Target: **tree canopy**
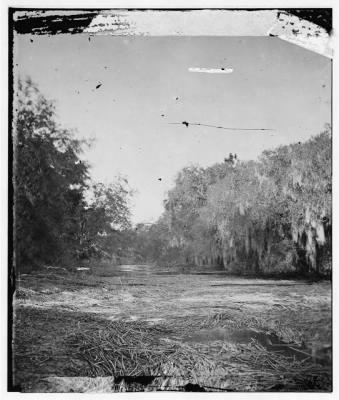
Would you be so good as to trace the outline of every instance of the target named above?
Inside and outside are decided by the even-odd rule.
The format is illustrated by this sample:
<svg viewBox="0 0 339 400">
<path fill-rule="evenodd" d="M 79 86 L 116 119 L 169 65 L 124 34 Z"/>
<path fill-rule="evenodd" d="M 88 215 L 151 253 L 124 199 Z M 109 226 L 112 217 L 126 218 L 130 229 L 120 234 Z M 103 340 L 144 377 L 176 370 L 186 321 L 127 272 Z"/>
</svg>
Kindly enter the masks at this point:
<svg viewBox="0 0 339 400">
<path fill-rule="evenodd" d="M 120 180 L 107 185 L 92 182 L 90 178 L 90 169 L 88 164 L 82 157 L 84 147 L 89 145 L 88 141 L 78 139 L 74 133 L 61 127 L 57 122 L 55 106 L 53 102 L 46 99 L 32 81 L 28 78 L 18 81 L 13 132 L 14 158 L 13 170 L 14 196 L 14 229 L 16 265 L 54 262 L 72 260 L 88 253 L 89 249 L 97 253 L 104 250 L 100 248 L 103 234 L 107 243 L 115 232 L 130 226 L 130 216 L 128 201 L 131 192 L 127 187 L 129 182 Z M 88 191 L 93 194 L 91 201 L 88 201 Z"/>
<path fill-rule="evenodd" d="M 169 223 L 170 234 L 175 244 L 190 262 L 197 264 L 218 264 L 233 272 L 257 273 L 262 272 L 274 273 L 278 272 L 329 273 L 331 268 L 331 197 L 331 126 L 326 126 L 325 131 L 304 143 L 298 143 L 263 152 L 259 160 L 244 162 L 228 157 L 224 162 L 205 169 L 197 166 L 188 167 L 179 172 L 174 187 L 168 193 L 165 215 Z"/>
</svg>

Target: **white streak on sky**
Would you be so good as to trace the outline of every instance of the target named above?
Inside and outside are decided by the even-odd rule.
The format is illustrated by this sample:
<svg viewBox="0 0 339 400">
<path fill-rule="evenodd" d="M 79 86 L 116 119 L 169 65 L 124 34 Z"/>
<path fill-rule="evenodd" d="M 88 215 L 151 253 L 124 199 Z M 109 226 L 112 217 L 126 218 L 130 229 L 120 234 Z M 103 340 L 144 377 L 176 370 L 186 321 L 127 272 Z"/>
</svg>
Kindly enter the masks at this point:
<svg viewBox="0 0 339 400">
<path fill-rule="evenodd" d="M 196 68 L 191 67 L 187 69 L 190 71 L 188 72 L 196 72 L 205 73 L 216 74 L 214 73 L 223 74 L 229 74 L 233 72 L 233 68 Z"/>
</svg>

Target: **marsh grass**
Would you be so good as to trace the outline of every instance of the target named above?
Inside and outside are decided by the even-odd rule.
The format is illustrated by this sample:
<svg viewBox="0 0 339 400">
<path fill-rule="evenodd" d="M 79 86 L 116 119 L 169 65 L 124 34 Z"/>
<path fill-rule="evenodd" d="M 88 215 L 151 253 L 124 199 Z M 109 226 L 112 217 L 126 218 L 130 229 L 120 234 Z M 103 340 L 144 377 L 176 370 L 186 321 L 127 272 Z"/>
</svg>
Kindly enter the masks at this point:
<svg viewBox="0 0 339 400">
<path fill-rule="evenodd" d="M 14 350 L 17 382 L 24 384 L 24 391 L 30 391 L 35 379 L 58 377 L 110 378 L 112 391 L 145 390 L 185 390 L 187 384 L 196 385 L 207 391 L 316 391 L 325 392 L 331 390 L 331 328 L 330 295 L 327 284 L 288 286 L 255 286 L 259 282 L 247 280 L 244 286 L 227 278 L 227 287 L 216 287 L 214 276 L 156 276 L 148 273 L 144 275 L 117 275 L 115 268 L 99 266 L 97 273 L 56 270 L 38 271 L 30 275 L 23 274 L 19 279 L 15 299 L 15 345 Z M 221 336 L 210 335 L 205 342 L 194 342 L 184 339 L 193 335 L 220 329 L 233 332 L 249 330 L 276 337 L 289 347 L 305 353 L 302 357 L 293 357 L 294 352 L 271 351 L 255 338 L 245 343 L 231 342 Z M 152 383 L 140 385 L 123 377 L 152 376 Z M 62 391 L 60 381 L 54 390 Z M 79 385 L 73 385 L 73 391 L 79 391 Z"/>
<path fill-rule="evenodd" d="M 180 331 L 176 331 L 180 324 L 172 325 L 148 326 L 144 323 L 115 321 L 109 324 L 103 329 L 98 330 L 95 325 L 74 331 L 68 336 L 67 341 L 74 348 L 81 359 L 86 361 L 90 367 L 91 376 L 111 376 L 115 377 L 142 376 L 154 376 L 152 383 L 138 390 L 179 390 L 189 383 L 199 385 L 207 391 L 265 391 L 269 390 L 290 391 L 316 391 L 331 390 L 331 364 L 322 365 L 314 361 L 311 355 L 305 351 L 302 360 L 277 352 L 269 351 L 254 339 L 247 345 L 230 344 L 221 341 L 207 344 L 188 344 L 170 337 L 176 334 L 192 331 L 192 324 L 188 323 L 185 328 L 182 320 Z M 126 383 L 115 387 L 117 391 L 130 391 L 136 385 Z M 208 323 L 205 319 L 200 325 L 206 327 Z M 298 348 L 297 342 L 288 346 Z M 214 345 L 215 351 L 210 347 Z M 215 316 L 215 320 L 221 317 Z"/>
<path fill-rule="evenodd" d="M 160 326 L 150 326 L 142 322 L 131 322 L 113 321 L 103 328 L 98 330 L 95 324 L 85 329 L 80 328 L 69 335 L 67 339 L 68 343 L 76 349 L 81 357 L 87 361 L 90 366 L 93 376 L 99 376 L 112 375 L 116 376 L 145 375 L 156 375 L 163 374 L 163 366 L 170 363 L 179 368 L 193 368 L 194 363 L 198 361 L 203 364 L 208 362 L 207 357 L 198 353 L 195 349 L 184 344 L 179 343 L 168 338 L 174 332 L 170 327 Z"/>
</svg>

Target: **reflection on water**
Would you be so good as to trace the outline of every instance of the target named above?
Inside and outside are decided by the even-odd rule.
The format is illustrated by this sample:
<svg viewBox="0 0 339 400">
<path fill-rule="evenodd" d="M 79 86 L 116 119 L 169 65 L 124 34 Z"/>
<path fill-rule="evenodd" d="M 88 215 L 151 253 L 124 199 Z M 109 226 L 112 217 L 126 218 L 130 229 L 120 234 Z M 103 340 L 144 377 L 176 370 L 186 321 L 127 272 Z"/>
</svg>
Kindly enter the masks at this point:
<svg viewBox="0 0 339 400">
<path fill-rule="evenodd" d="M 132 274 L 139 274 L 172 275 L 178 275 L 182 274 L 187 275 L 228 275 L 226 271 L 221 267 L 215 267 L 211 268 L 190 266 L 175 266 L 167 267 L 154 265 L 144 264 L 137 264 L 135 265 L 122 265 L 111 267 L 117 272 L 123 275 Z"/>
<path fill-rule="evenodd" d="M 300 280 L 298 281 L 287 279 L 275 279 L 250 277 L 231 275 L 221 267 L 212 267 L 178 266 L 170 267 L 147 264 L 139 264 L 131 265 L 126 265 L 112 266 L 110 271 L 109 276 L 115 276 L 138 277 L 154 275 L 167 276 L 194 275 L 209 276 L 218 278 L 217 280 L 210 282 L 212 286 L 231 286 L 274 285 L 285 286 L 298 285 L 313 284 L 310 282 Z"/>
</svg>

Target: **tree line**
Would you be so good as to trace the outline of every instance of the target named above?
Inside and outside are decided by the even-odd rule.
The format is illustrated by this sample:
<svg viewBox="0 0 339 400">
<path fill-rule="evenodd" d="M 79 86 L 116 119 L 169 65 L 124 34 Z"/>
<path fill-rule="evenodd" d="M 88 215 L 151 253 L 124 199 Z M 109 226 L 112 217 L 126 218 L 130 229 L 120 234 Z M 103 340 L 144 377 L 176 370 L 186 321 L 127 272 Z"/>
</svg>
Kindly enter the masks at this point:
<svg viewBox="0 0 339 400">
<path fill-rule="evenodd" d="M 287 273 L 325 275 L 331 275 L 332 233 L 332 150 L 331 129 L 328 124 L 322 132 L 303 143 L 299 142 L 263 152 L 257 161 L 240 161 L 232 154 L 222 162 L 204 169 L 199 166 L 190 166 L 183 169 L 178 173 L 174 186 L 169 192 L 165 204 L 165 211 L 158 224 L 149 228 L 148 236 L 164 238 L 162 245 L 158 247 L 157 257 L 165 261 L 168 256 L 180 264 L 190 264 L 203 266 L 218 265 L 233 273 L 265 274 L 282 274 Z"/>
<path fill-rule="evenodd" d="M 332 148 L 331 129 L 328 124 L 321 133 L 308 140 L 264 151 L 257 161 L 242 161 L 233 153 L 222 162 L 206 168 L 195 165 L 185 167 L 178 173 L 173 187 L 164 202 L 164 212 L 156 223 L 149 225 L 139 224 L 133 228 L 131 223 L 130 200 L 133 193 L 126 178 L 117 178 L 110 185 L 92 181 L 90 174 L 90 166 L 83 158 L 83 150 L 92 142 L 78 139 L 74 133 L 61 127 L 57 121 L 54 103 L 46 99 L 29 78 L 18 82 L 13 129 L 14 238 L 15 263 L 19 267 L 53 263 L 70 264 L 93 258 L 107 258 L 111 263 L 151 262 L 159 264 L 178 265 L 219 266 L 233 273 L 268 274 L 289 273 L 331 275 L 332 227 Z"/>
</svg>

